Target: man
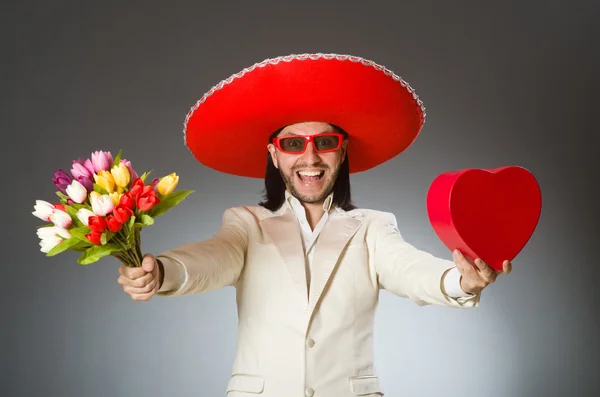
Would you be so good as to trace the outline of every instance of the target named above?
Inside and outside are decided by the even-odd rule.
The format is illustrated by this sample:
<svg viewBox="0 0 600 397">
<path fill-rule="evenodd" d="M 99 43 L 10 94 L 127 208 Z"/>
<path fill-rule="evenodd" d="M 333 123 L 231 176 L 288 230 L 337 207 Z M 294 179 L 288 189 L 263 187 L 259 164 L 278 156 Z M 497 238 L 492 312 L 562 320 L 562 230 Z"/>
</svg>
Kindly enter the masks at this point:
<svg viewBox="0 0 600 397">
<path fill-rule="evenodd" d="M 255 65 L 211 90 L 190 112 L 186 121 L 186 144 L 201 163 L 222 171 L 252 177 L 265 175 L 266 200 L 258 206 L 241 206 L 225 210 L 222 226 L 211 240 L 187 244 L 155 256 L 146 254 L 142 268 L 121 267 L 118 281 L 134 300 L 149 300 L 153 295 L 174 296 L 205 292 L 228 286 L 236 287 L 238 310 L 238 349 L 227 391 L 230 397 L 254 396 L 383 396 L 373 361 L 373 320 L 380 288 L 421 305 L 434 304 L 455 307 L 477 307 L 482 290 L 501 273 L 510 273 L 511 263 L 505 260 L 503 272 L 497 272 L 478 259 L 474 263 L 459 254 L 451 261 L 435 257 L 406 243 L 399 233 L 395 217 L 391 213 L 355 208 L 351 200 L 349 174 L 376 166 L 404 150 L 416 138 L 425 117 L 421 103 L 407 84 L 389 71 L 361 58 L 317 54 L 279 58 Z"/>
</svg>

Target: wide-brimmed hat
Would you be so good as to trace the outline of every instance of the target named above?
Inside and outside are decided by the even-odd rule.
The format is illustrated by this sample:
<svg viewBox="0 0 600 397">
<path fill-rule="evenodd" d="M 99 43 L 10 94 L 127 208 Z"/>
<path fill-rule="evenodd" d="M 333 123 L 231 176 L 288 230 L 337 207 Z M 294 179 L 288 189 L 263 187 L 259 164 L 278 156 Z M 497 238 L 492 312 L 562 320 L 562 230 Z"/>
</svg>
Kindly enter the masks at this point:
<svg viewBox="0 0 600 397">
<path fill-rule="evenodd" d="M 265 60 L 241 71 L 222 81 L 207 92 L 189 111 L 184 122 L 184 142 L 200 164 L 225 173 L 241 176 L 260 178 L 265 177 L 268 138 L 275 131 L 285 126 L 301 122 L 319 121 L 339 126 L 349 134 L 347 152 L 350 162 L 350 172 L 354 173 L 370 169 L 398 155 L 411 145 L 421 130 L 426 116 L 423 104 L 409 84 L 387 68 L 357 56 L 318 53 L 284 56 Z"/>
</svg>

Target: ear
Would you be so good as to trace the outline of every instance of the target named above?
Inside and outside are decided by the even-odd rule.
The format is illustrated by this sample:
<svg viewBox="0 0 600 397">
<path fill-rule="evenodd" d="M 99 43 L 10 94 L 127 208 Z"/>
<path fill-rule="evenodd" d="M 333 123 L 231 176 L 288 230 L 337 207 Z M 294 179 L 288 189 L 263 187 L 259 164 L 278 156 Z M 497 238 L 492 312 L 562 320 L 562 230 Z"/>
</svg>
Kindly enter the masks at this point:
<svg viewBox="0 0 600 397">
<path fill-rule="evenodd" d="M 277 152 L 276 147 L 272 144 L 268 144 L 267 146 L 269 153 L 270 151 L 271 158 L 276 169 L 277 168 L 278 170 L 277 156 Z"/>
</svg>

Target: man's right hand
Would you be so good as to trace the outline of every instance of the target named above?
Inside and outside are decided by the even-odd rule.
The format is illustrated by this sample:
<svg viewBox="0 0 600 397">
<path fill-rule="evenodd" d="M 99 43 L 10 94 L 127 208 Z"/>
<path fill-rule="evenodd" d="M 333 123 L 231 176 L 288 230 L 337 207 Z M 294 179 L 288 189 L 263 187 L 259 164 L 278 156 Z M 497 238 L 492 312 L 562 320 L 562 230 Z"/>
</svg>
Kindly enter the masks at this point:
<svg viewBox="0 0 600 397">
<path fill-rule="evenodd" d="M 162 277 L 156 258 L 151 254 L 146 254 L 143 259 L 141 267 L 132 267 L 121 265 L 118 270 L 120 275 L 117 280 L 118 284 L 122 285 L 125 292 L 129 294 L 133 300 L 149 301 L 160 288 L 160 281 Z"/>
</svg>

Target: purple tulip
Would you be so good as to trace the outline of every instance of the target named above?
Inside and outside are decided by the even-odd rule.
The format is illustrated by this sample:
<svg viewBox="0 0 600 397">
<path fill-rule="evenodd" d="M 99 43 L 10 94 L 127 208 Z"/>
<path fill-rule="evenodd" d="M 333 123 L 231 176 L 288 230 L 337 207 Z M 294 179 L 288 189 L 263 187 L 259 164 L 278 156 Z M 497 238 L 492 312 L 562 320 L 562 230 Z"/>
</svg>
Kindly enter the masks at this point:
<svg viewBox="0 0 600 397">
<path fill-rule="evenodd" d="M 88 192 L 94 191 L 93 190 L 93 180 L 90 178 L 84 176 L 80 176 L 76 178 L 77 181 L 85 187 Z"/>
<path fill-rule="evenodd" d="M 66 188 L 71 184 L 72 180 L 72 179 L 63 169 L 59 169 L 54 173 L 54 177 L 52 179 L 53 182 L 59 190 L 61 192 L 66 195 Z"/>
<path fill-rule="evenodd" d="M 94 151 L 91 156 L 91 162 L 96 173 L 100 171 L 109 171 L 112 166 L 113 160 L 112 154 L 108 150 L 107 152 L 101 151 Z"/>
<path fill-rule="evenodd" d="M 158 193 L 157 186 L 160 181 L 160 179 L 158 178 L 154 178 L 151 183 L 151 187 L 152 186 L 155 193 L 155 194 Z"/>
<path fill-rule="evenodd" d="M 131 162 L 125 159 L 121 159 L 121 163 L 122 163 L 127 167 L 130 174 L 130 180 L 131 182 L 135 181 L 139 176 L 138 175 L 132 167 Z"/>
</svg>

